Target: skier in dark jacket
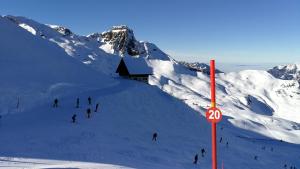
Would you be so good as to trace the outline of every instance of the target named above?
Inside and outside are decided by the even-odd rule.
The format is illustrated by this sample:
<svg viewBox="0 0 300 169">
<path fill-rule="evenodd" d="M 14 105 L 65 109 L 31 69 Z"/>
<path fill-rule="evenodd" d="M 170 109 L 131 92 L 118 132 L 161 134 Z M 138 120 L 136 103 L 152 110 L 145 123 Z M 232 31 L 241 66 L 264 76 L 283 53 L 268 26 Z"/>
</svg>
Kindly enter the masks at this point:
<svg viewBox="0 0 300 169">
<path fill-rule="evenodd" d="M 58 99 L 56 97 L 54 100 L 53 107 L 58 107 Z"/>
<path fill-rule="evenodd" d="M 203 149 L 202 147 L 201 152 L 202 157 L 204 157 L 204 155 L 206 152 L 204 148 Z"/>
<path fill-rule="evenodd" d="M 72 117 L 72 123 L 75 123 L 76 121 L 76 119 L 77 115 L 75 113 Z"/>
<path fill-rule="evenodd" d="M 223 138 L 221 137 L 219 142 L 222 143 Z"/>
<path fill-rule="evenodd" d="M 156 133 L 153 133 L 152 141 L 157 141 L 157 136 L 159 135 L 155 132 Z"/>
<path fill-rule="evenodd" d="M 97 112 L 98 111 L 99 103 L 96 104 L 95 112 Z"/>
<path fill-rule="evenodd" d="M 194 157 L 194 161 L 193 164 L 197 164 L 198 160 L 198 155 L 197 153 Z"/>
<path fill-rule="evenodd" d="M 91 105 L 91 97 L 89 95 L 88 100 L 88 104 Z"/>
<path fill-rule="evenodd" d="M 80 101 L 78 97 L 76 100 L 76 108 L 79 108 Z"/>
<path fill-rule="evenodd" d="M 89 107 L 87 110 L 87 117 L 90 118 L 91 113 L 91 109 Z"/>
</svg>

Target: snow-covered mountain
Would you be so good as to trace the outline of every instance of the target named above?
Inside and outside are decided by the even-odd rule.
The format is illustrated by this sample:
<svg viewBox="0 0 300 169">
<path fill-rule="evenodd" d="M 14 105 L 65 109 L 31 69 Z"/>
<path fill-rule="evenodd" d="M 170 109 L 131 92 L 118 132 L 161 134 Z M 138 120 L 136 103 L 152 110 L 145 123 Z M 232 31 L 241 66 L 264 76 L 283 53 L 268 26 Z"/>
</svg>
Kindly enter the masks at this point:
<svg viewBox="0 0 300 169">
<path fill-rule="evenodd" d="M 79 60 L 84 63 L 89 65 L 99 71 L 105 74 L 110 74 L 115 71 L 115 68 L 119 62 L 119 57 L 116 55 L 120 55 L 124 56 L 128 55 L 132 56 L 149 58 L 154 59 L 166 60 L 170 60 L 170 57 L 153 44 L 148 42 L 140 42 L 135 39 L 134 35 L 132 30 L 126 26 L 115 26 L 111 29 L 106 31 L 102 33 L 94 33 L 87 36 L 83 36 L 74 34 L 71 30 L 65 27 L 56 25 L 42 24 L 27 18 L 21 17 L 12 16 L 8 15 L 3 17 L 12 21 L 12 22 L 25 29 L 34 35 L 39 36 L 50 41 L 55 43 L 65 50 L 67 54 Z"/>
<path fill-rule="evenodd" d="M 194 62 L 191 63 L 183 61 L 180 61 L 179 63 L 184 65 L 185 66 L 189 69 L 193 71 L 202 72 L 206 74 L 210 74 L 210 66 L 204 63 Z M 223 72 L 217 69 L 214 71 L 217 73 L 223 73 Z"/>
<path fill-rule="evenodd" d="M 300 83 L 300 64 L 290 64 L 286 65 L 282 65 L 276 66 L 273 68 L 268 70 L 268 72 L 274 76 L 274 77 L 286 80 L 298 80 Z"/>
<path fill-rule="evenodd" d="M 23 17 L 5 16 L 0 18 L 0 77 L 1 81 L 0 106 L 0 134 L 0 152 L 0 167 L 19 168 L 170 168 L 211 168 L 210 155 L 210 124 L 204 119 L 204 113 L 210 104 L 209 78 L 206 73 L 191 70 L 185 65 L 174 60 L 153 44 L 136 40 L 132 30 L 126 26 L 118 26 L 101 33 L 94 33 L 87 36 L 77 35 L 64 26 L 46 25 Z M 300 167 L 299 159 L 300 129 L 300 92 L 299 85 L 294 78 L 287 80 L 276 78 L 266 71 L 246 70 L 246 71 L 217 74 L 217 105 L 224 113 L 223 121 L 218 126 L 218 135 L 219 165 L 224 161 L 224 168 L 239 169 L 273 169 L 294 166 Z M 121 57 L 144 57 L 154 71 L 149 81 L 150 85 L 117 77 L 115 71 Z M 85 118 L 86 108 L 94 109 L 96 103 L 100 103 L 100 111 L 92 113 L 92 119 Z M 192 164 L 194 155 L 199 152 L 204 147 L 207 152 L 204 157 L 200 156 L 198 165 Z M 52 108 L 53 98 L 59 98 L 59 108 Z M 77 114 L 77 124 L 69 123 L 73 114 Z M 150 141 L 154 132 L 158 132 L 158 142 Z M 90 95 L 93 99 L 93 105 L 87 105 L 87 99 Z M 75 108 L 75 100 L 80 97 L 80 108 Z M 207 65 L 203 66 L 207 70 Z"/>
</svg>

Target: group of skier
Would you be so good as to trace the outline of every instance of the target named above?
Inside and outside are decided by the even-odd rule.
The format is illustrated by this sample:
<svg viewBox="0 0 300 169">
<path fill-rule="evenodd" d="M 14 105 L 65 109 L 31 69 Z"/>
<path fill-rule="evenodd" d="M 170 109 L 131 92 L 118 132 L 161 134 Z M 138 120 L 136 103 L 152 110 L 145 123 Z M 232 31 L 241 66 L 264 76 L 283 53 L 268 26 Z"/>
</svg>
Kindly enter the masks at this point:
<svg viewBox="0 0 300 169">
<path fill-rule="evenodd" d="M 91 108 L 87 108 L 86 112 L 87 116 L 87 118 L 91 118 L 91 114 L 92 112 Z M 152 141 L 157 141 L 158 133 L 156 132 L 154 132 L 152 136 Z M 55 98 L 53 103 L 53 107 L 56 108 L 58 107 L 59 103 L 57 98 Z M 197 164 L 199 159 L 198 154 L 195 154 L 193 164 Z M 77 114 L 73 114 L 72 118 L 71 116 L 72 122 L 72 123 L 76 123 Z M 76 108 L 80 108 L 80 100 L 78 97 L 76 100 Z M 206 153 L 205 149 L 203 147 L 201 150 L 201 157 L 204 157 Z M 287 164 L 285 164 L 284 167 L 284 169 L 297 169 L 295 166 L 290 166 L 290 168 L 288 168 Z M 92 104 L 92 98 L 89 96 L 87 100 L 88 100 L 88 105 L 91 106 Z M 94 112 L 98 112 L 99 104 L 98 102 L 95 107 L 95 108 Z M 220 145 L 223 141 L 223 137 L 220 137 L 219 141 Z M 228 148 L 229 144 L 227 140 L 226 143 L 226 148 Z M 258 156 L 254 156 L 254 159 L 257 160 L 258 160 Z M 265 147 L 262 147 L 263 150 L 265 150 Z M 271 151 L 273 151 L 273 147 L 272 146 Z M 223 130 L 223 127 L 221 127 L 221 130 Z M 1 119 L 1 115 L 0 117 Z"/>
<path fill-rule="evenodd" d="M 59 104 L 59 102 L 57 98 L 55 98 L 53 102 L 53 108 L 58 108 Z M 86 112 L 87 116 L 87 118 L 91 118 L 92 111 L 91 108 L 87 108 Z M 72 123 L 76 123 L 77 114 L 76 116 L 76 114 L 72 114 L 74 115 L 70 118 L 72 119 L 71 121 Z M 79 108 L 80 108 L 80 100 L 78 97 L 76 100 L 76 106 L 74 107 Z M 92 104 L 92 98 L 89 96 L 87 100 L 88 100 L 88 105 L 91 106 Z M 98 112 L 99 104 L 98 102 L 95 107 L 95 108 L 94 112 Z"/>
<path fill-rule="evenodd" d="M 287 164 L 285 164 L 284 167 L 284 169 L 297 169 L 296 166 L 290 166 L 290 168 L 287 167 Z"/>
<path fill-rule="evenodd" d="M 194 161 L 193 164 L 197 164 L 198 162 L 198 155 L 197 153 L 194 157 Z M 204 157 L 206 153 L 205 149 L 203 147 L 201 150 L 201 156 Z"/>
</svg>

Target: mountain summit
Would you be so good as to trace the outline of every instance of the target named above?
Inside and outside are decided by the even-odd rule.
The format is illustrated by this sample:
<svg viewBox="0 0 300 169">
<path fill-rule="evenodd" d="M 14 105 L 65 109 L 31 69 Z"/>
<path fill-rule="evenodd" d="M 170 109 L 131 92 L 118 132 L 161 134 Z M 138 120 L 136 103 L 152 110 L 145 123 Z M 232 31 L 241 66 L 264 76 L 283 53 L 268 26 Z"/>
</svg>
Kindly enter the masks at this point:
<svg viewBox="0 0 300 169">
<path fill-rule="evenodd" d="M 134 34 L 132 29 L 125 25 L 120 25 L 122 26 L 113 26 L 112 29 L 109 30 L 101 34 L 102 38 L 102 41 L 109 44 L 115 53 L 118 54 L 118 53 L 122 55 L 127 54 L 133 56 L 135 56 L 141 54 L 146 51 L 141 51 L 140 48 L 141 48 L 141 44 L 135 39 Z"/>
<path fill-rule="evenodd" d="M 300 64 L 288 64 L 286 65 L 282 65 L 276 66 L 271 69 L 268 70 L 268 72 L 274 76 L 274 77 L 285 80 L 298 80 L 300 83 Z"/>
</svg>

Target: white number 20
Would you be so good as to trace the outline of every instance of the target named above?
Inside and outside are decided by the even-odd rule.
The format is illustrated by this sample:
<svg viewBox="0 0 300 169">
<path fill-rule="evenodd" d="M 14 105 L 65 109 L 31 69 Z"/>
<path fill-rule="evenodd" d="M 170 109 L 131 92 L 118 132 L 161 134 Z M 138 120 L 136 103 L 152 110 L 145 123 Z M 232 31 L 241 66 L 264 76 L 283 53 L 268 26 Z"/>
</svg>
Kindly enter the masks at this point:
<svg viewBox="0 0 300 169">
<path fill-rule="evenodd" d="M 220 117 L 220 111 L 218 110 L 213 111 L 215 110 L 209 110 L 209 115 L 210 113 L 209 118 L 209 119 L 213 120 L 214 119 L 218 120 Z"/>
</svg>

